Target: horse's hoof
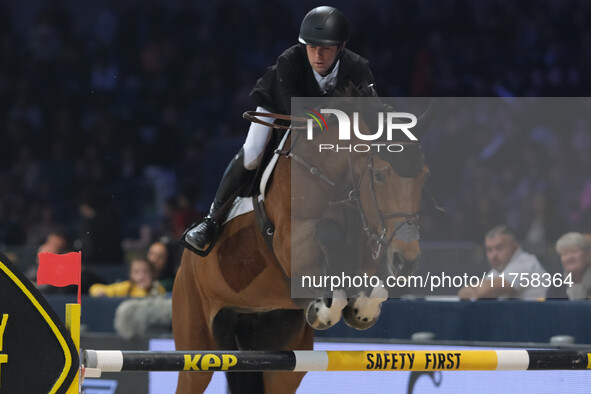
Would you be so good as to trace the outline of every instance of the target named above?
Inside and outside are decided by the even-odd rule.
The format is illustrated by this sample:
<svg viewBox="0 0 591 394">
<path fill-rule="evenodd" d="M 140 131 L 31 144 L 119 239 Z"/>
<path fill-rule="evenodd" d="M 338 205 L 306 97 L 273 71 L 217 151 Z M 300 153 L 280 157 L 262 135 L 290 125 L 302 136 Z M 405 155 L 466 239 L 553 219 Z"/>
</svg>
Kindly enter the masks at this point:
<svg viewBox="0 0 591 394">
<path fill-rule="evenodd" d="M 325 330 L 335 325 L 341 318 L 343 309 L 347 303 L 346 293 L 342 290 L 334 290 L 332 299 L 319 298 L 309 304 L 306 311 L 306 320 L 311 327 L 317 330 Z"/>
<path fill-rule="evenodd" d="M 378 286 L 373 289 L 369 297 L 366 296 L 364 292 L 360 292 L 355 298 L 351 298 L 348 304 L 343 310 L 343 318 L 346 324 L 351 327 L 360 330 L 365 330 L 373 326 L 378 320 L 381 310 L 381 303 L 388 299 L 388 292 L 384 287 Z"/>
<path fill-rule="evenodd" d="M 306 320 L 309 325 L 316 330 L 324 330 L 330 328 L 333 324 L 332 320 L 327 320 L 326 323 L 322 322 L 320 317 L 323 313 L 325 309 L 328 309 L 324 303 L 323 299 L 318 298 L 314 301 L 309 303 L 306 313 Z"/>
<path fill-rule="evenodd" d="M 379 315 L 371 319 L 367 317 L 362 316 L 359 312 L 358 308 L 354 307 L 352 302 L 343 309 L 343 319 L 348 326 L 354 328 L 358 330 L 365 330 L 371 327 L 378 321 Z"/>
</svg>

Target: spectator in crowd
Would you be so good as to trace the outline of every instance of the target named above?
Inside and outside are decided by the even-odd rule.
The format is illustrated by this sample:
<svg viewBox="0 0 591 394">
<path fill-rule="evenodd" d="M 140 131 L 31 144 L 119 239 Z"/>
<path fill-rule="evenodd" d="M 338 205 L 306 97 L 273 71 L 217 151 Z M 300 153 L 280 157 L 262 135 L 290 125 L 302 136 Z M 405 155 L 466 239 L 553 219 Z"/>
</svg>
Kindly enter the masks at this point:
<svg viewBox="0 0 591 394">
<path fill-rule="evenodd" d="M 174 281 L 176 273 L 176 259 L 173 247 L 169 242 L 161 241 L 153 242 L 148 249 L 147 255 L 147 259 L 152 265 L 154 269 L 154 277 L 164 288 L 168 292 L 172 291 Z"/>
<path fill-rule="evenodd" d="M 63 254 L 69 252 L 69 244 L 66 237 L 62 234 L 58 233 L 50 233 L 47 237 L 44 243 L 39 246 L 37 253 L 46 253 Z M 37 271 L 39 262 L 37 257 L 34 265 L 30 266 L 25 272 L 25 276 L 35 284 L 37 280 Z"/>
<path fill-rule="evenodd" d="M 151 263 L 145 259 L 135 259 L 130 263 L 129 280 L 118 282 L 111 284 L 95 284 L 90 287 L 89 294 L 94 297 L 106 296 L 109 297 L 143 297 L 151 295 L 161 295 L 165 293 L 164 287 L 154 279 L 154 270 Z"/>
<path fill-rule="evenodd" d="M 485 236 L 485 249 L 487 259 L 491 267 L 480 286 L 462 288 L 458 294 L 461 299 L 503 298 L 541 299 L 546 297 L 547 288 L 541 285 L 541 275 L 546 272 L 535 255 L 523 251 L 514 234 L 510 228 L 504 225 L 500 225 L 489 230 Z M 539 275 L 540 285 L 536 286 L 532 285 L 533 274 Z M 529 286 L 521 286 L 522 282 L 520 278 L 522 274 L 527 276 Z M 516 273 L 518 278 L 513 280 Z"/>
<path fill-rule="evenodd" d="M 61 232 L 52 232 L 47 237 L 44 243 L 39 246 L 37 254 L 42 253 L 64 254 L 72 251 L 68 237 Z M 81 267 L 81 294 L 88 294 L 89 288 L 96 283 L 100 283 L 104 280 L 89 268 L 83 260 Z M 63 287 L 56 287 L 49 285 L 42 285 L 37 287 L 44 293 L 53 293 L 76 294 L 78 290 L 76 286 L 72 285 Z M 31 266 L 25 271 L 25 275 L 34 283 L 36 283 L 39 260 L 36 257 L 35 264 Z"/>
<path fill-rule="evenodd" d="M 189 193 L 187 192 L 180 192 L 176 199 L 176 209 L 173 214 L 172 235 L 175 239 L 179 239 L 182 235 L 185 229 L 202 216 L 195 208 Z"/>
<path fill-rule="evenodd" d="M 121 264 L 123 260 L 122 240 L 120 232 L 120 228 L 118 219 L 116 215 L 103 197 L 101 191 L 93 189 L 89 189 L 83 193 L 79 206 L 79 211 L 81 218 L 81 226 L 82 230 L 80 235 L 81 249 L 87 264 Z"/>
<path fill-rule="evenodd" d="M 560 237 L 556 243 L 556 252 L 559 254 L 565 275 L 570 275 L 570 278 L 564 279 L 572 280 L 573 284 L 566 287 L 566 294 L 570 300 L 586 300 L 591 298 L 591 244 L 587 238 L 582 234 L 577 232 L 569 232 Z"/>
</svg>

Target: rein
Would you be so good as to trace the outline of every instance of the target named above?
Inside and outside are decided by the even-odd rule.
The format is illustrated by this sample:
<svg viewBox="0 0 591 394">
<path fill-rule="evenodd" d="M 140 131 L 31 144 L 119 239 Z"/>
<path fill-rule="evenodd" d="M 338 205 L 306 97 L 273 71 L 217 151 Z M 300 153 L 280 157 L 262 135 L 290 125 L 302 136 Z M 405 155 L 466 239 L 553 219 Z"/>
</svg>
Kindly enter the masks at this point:
<svg viewBox="0 0 591 394">
<path fill-rule="evenodd" d="M 306 123 L 307 118 L 301 117 L 297 117 L 290 115 L 283 114 L 262 112 L 251 111 L 247 111 L 243 113 L 243 117 L 251 122 L 256 123 L 270 127 L 275 129 L 286 130 L 292 129 L 293 130 L 300 130 L 307 129 L 307 125 L 301 126 L 287 126 L 268 122 L 261 119 L 258 117 L 265 117 L 274 119 L 279 120 L 286 120 L 292 122 L 294 121 Z"/>
<path fill-rule="evenodd" d="M 243 112 L 243 118 L 255 123 L 261 124 L 275 129 L 284 130 L 307 130 L 308 126 L 287 126 L 268 122 L 261 119 L 258 117 L 265 117 L 274 119 L 301 122 L 306 122 L 308 118 L 296 117 L 291 115 L 272 113 L 249 111 Z M 323 181 L 333 187 L 337 184 L 334 182 L 321 172 L 318 168 L 311 165 L 304 159 L 300 156 L 293 153 L 292 148 L 301 134 L 297 133 L 289 149 L 285 150 L 277 150 L 274 152 L 292 159 L 299 163 L 308 169 L 310 173 Z"/>
<path fill-rule="evenodd" d="M 394 237 L 407 223 L 410 228 L 405 235 L 412 239 L 416 235 L 410 232 L 415 232 L 418 239 L 418 230 L 419 212 L 394 212 L 384 213 L 380 210 L 375 189 L 374 179 L 373 152 L 369 153 L 357 184 L 355 180 L 351 152 L 348 152 L 347 158 L 352 187 L 347 193 L 348 199 L 336 201 L 329 201 L 329 206 L 334 206 L 346 204 L 351 205 L 358 211 L 363 229 L 368 239 L 375 242 L 377 246 L 371 254 L 373 260 L 377 260 L 381 253 L 382 247 L 387 247 L 392 241 Z M 296 117 L 291 115 L 251 111 L 246 111 L 242 114 L 246 120 L 280 130 L 307 130 L 308 126 L 288 126 L 266 122 L 258 117 L 263 117 L 294 122 L 306 122 L 308 118 Z M 361 203 L 359 186 L 367 169 L 370 177 L 370 190 L 374 207 L 377 214 L 377 225 L 375 229 L 382 228 L 380 233 L 372 231 Z M 278 154 L 294 160 L 307 168 L 312 175 L 333 187 L 338 184 L 322 173 L 317 167 L 311 165 L 300 156 L 293 153 L 293 148 L 300 134 L 296 133 L 295 138 L 287 150 L 275 150 Z M 386 220 L 398 218 L 406 219 L 396 223 L 395 228 L 388 237 L 387 233 Z"/>
</svg>

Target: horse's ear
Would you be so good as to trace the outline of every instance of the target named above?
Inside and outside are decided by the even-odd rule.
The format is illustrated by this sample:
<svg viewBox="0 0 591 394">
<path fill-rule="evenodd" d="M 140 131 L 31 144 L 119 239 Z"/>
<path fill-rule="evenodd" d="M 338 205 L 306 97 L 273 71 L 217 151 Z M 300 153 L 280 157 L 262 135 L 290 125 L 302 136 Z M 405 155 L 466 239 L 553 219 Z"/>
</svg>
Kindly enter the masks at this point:
<svg viewBox="0 0 591 394">
<path fill-rule="evenodd" d="M 336 89 L 332 96 L 336 97 L 377 97 L 377 93 L 373 87 L 373 83 L 369 84 L 364 79 L 359 85 L 355 85 L 351 80 L 343 87 Z"/>
<path fill-rule="evenodd" d="M 433 98 L 430 102 L 428 107 L 423 113 L 417 120 L 417 125 L 412 129 L 412 133 L 420 140 L 429 130 L 436 116 L 437 112 L 437 104 Z"/>
<path fill-rule="evenodd" d="M 373 83 L 369 83 L 365 80 L 363 80 L 358 86 L 354 86 L 356 96 L 359 97 L 378 97 L 377 93 L 375 90 L 374 85 Z M 352 82 L 349 83 L 352 84 Z"/>
<path fill-rule="evenodd" d="M 355 86 L 353 82 L 351 81 L 350 81 L 344 86 L 336 89 L 333 93 L 333 97 L 359 97 L 361 96 L 359 87 Z"/>
</svg>

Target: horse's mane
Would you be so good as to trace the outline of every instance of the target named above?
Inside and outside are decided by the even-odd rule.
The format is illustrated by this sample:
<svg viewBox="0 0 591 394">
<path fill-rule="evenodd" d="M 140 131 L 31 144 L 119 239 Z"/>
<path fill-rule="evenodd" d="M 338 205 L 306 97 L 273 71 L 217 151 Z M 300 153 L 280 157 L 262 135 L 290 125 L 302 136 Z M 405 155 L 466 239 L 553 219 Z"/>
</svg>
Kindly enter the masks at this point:
<svg viewBox="0 0 591 394">
<path fill-rule="evenodd" d="M 370 85 L 365 81 L 358 85 L 356 85 L 350 80 L 344 87 L 340 87 L 336 89 L 333 93 L 333 97 L 375 97 L 374 92 Z"/>
<path fill-rule="evenodd" d="M 375 91 L 365 81 L 358 86 L 350 82 L 345 86 L 335 91 L 332 97 L 344 99 L 338 103 L 347 111 L 362 111 L 362 113 L 371 114 L 375 112 L 392 110 L 392 108 L 385 104 L 380 98 L 375 95 Z M 424 157 L 418 144 L 405 144 L 404 151 L 391 154 L 384 152 L 381 154 L 382 158 L 390 163 L 395 171 L 401 176 L 406 177 L 413 177 L 420 173 L 424 162 Z M 374 130 L 378 127 L 377 120 L 373 117 L 369 117 L 364 120 L 370 130 Z M 364 97 L 361 108 L 356 107 L 346 99 L 352 97 Z M 380 140 L 380 142 L 387 143 L 397 142 L 393 141 Z M 402 138 L 399 142 L 406 142 Z"/>
</svg>

